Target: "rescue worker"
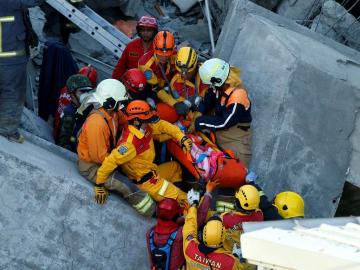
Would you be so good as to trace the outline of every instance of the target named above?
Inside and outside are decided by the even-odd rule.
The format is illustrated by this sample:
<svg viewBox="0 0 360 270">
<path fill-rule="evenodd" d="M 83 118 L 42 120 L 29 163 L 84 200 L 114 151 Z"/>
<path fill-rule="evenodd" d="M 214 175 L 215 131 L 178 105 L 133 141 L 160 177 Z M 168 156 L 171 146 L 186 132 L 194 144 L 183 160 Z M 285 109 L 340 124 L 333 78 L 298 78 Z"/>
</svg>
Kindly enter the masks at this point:
<svg viewBox="0 0 360 270">
<path fill-rule="evenodd" d="M 78 155 L 78 169 L 81 175 L 91 182 L 96 184 L 96 175 L 99 168 L 104 160 L 116 146 L 119 130 L 124 123 L 125 118 L 122 113 L 118 111 L 128 99 L 125 87 L 122 83 L 114 79 L 106 79 L 99 83 L 95 92 L 93 95 L 97 100 L 101 108 L 94 108 L 87 118 L 80 131 L 79 140 L 77 149 Z M 103 180 L 103 184 L 107 189 L 115 192 L 123 197 L 134 208 L 141 214 L 145 216 L 151 216 L 155 209 L 155 204 L 147 193 L 141 191 L 130 181 L 119 174 L 114 172 L 107 175 Z"/>
<path fill-rule="evenodd" d="M 69 94 L 67 86 L 66 85 L 60 90 L 60 94 L 59 97 L 57 101 L 57 108 L 55 112 L 54 119 L 54 123 L 53 134 L 55 141 L 57 141 L 59 136 L 60 128 L 60 119 L 64 112 L 64 110 L 67 106 L 71 104 L 71 97 Z M 97 80 L 97 73 L 96 69 L 95 69 L 89 65 L 90 66 L 85 66 L 79 69 L 78 74 L 81 74 L 87 76 L 92 84 L 92 88 L 94 89 L 96 88 Z"/>
<path fill-rule="evenodd" d="M 166 198 L 157 204 L 156 213 L 157 223 L 146 233 L 150 264 L 152 269 L 177 270 L 184 266 L 185 260 L 183 250 L 183 237 L 182 232 L 183 230 L 184 218 L 180 216 L 181 212 L 181 208 L 177 201 L 173 199 Z M 212 197 L 211 193 L 218 185 L 220 181 L 215 181 L 213 182 L 209 181 L 206 186 L 206 191 L 200 203 L 198 211 L 197 222 L 200 227 L 204 225 L 211 203 Z M 193 190 L 188 192 L 194 192 Z"/>
<path fill-rule="evenodd" d="M 154 162 L 155 152 L 153 138 L 157 137 L 162 140 L 161 136 L 165 136 L 165 139 L 172 138 L 179 141 L 185 152 L 191 151 L 192 141 L 183 134 L 179 128 L 165 121 L 159 119 L 155 112 L 145 101 L 140 100 L 136 100 L 130 102 L 126 108 L 126 115 L 128 122 L 123 131 L 117 147 L 106 158 L 97 172 L 95 192 L 95 200 L 99 203 L 105 203 L 108 195 L 107 188 L 104 184 L 112 172 L 119 166 L 124 173 L 143 191 L 148 193 L 157 202 L 167 198 L 172 198 L 178 201 L 182 205 L 186 204 L 186 193 L 177 188 L 173 183 L 181 181 L 182 173 L 180 165 L 176 161 L 167 162 L 157 166 Z"/>
<path fill-rule="evenodd" d="M 0 119 L 0 134 L 12 142 L 23 143 L 25 139 L 17 130 L 20 125 L 22 113 L 26 95 L 26 91 L 27 73 L 26 69 L 28 57 L 28 50 L 29 43 L 27 38 L 31 30 L 26 27 L 30 24 L 25 24 L 25 12 L 27 8 L 38 6 L 44 2 L 44 0 L 16 0 L 12 1 L 4 0 L 0 0 L 0 89 L 0 106 L 1 110 Z"/>
<path fill-rule="evenodd" d="M 273 202 L 275 206 L 278 210 L 279 215 L 284 219 L 300 218 L 304 218 L 305 214 L 304 212 L 305 204 L 303 199 L 298 193 L 291 191 L 284 191 L 286 192 L 281 192 L 279 193 L 274 197 Z"/>
<path fill-rule="evenodd" d="M 139 69 L 135 68 L 126 71 L 122 77 L 121 80 L 126 88 L 129 95 L 131 99 L 135 100 L 137 99 L 146 101 L 153 108 L 155 108 L 156 93 L 147 85 L 147 81 L 144 74 Z"/>
<path fill-rule="evenodd" d="M 177 72 L 170 81 L 170 89 L 172 89 L 172 93 L 161 89 L 158 93 L 159 99 L 169 105 L 175 107 L 177 114 L 189 119 L 193 118 L 193 114 L 189 115 L 188 114 L 191 108 L 196 109 L 200 102 L 202 97 L 204 96 L 208 87 L 207 85 L 203 84 L 198 73 L 198 56 L 194 48 L 188 47 L 183 47 L 178 50 L 176 57 L 175 66 Z"/>
<path fill-rule="evenodd" d="M 225 239 L 225 230 L 220 217 L 216 216 L 211 217 L 204 226 L 202 234 L 202 241 L 198 241 L 198 231 L 199 227 L 197 221 L 197 205 L 199 201 L 188 196 L 189 205 L 191 205 L 186 218 L 183 230 L 183 241 L 184 239 L 183 247 L 186 263 L 186 269 L 199 269 L 236 270 L 245 270 L 244 265 L 240 263 L 239 259 L 234 256 L 232 252 L 226 251 L 223 247 L 223 243 Z M 237 249 L 235 246 L 233 252 L 237 254 Z M 189 191 L 188 195 L 192 195 Z"/>
<path fill-rule="evenodd" d="M 223 149 L 231 149 L 234 153 L 236 158 L 239 158 L 247 168 L 251 159 L 251 147 L 252 133 L 250 125 L 252 120 L 251 113 L 251 104 L 247 92 L 244 88 L 239 78 L 240 72 L 237 68 L 231 66 L 223 60 L 217 58 L 213 58 L 206 61 L 200 66 L 199 71 L 200 76 L 203 83 L 210 85 L 212 89 L 208 91 L 199 106 L 199 112 L 203 115 L 196 117 L 195 124 L 195 131 L 207 130 L 214 131 L 216 136 L 217 144 Z M 210 111 L 215 108 L 215 115 L 209 115 Z"/>
<path fill-rule="evenodd" d="M 77 74 L 69 77 L 67 81 L 66 85 L 69 95 L 71 99 L 71 103 L 64 108 L 62 115 L 60 115 L 60 121 L 59 134 L 58 138 L 56 142 L 58 145 L 74 152 L 76 152 L 76 140 L 72 139 L 74 130 L 75 122 L 75 115 L 77 110 L 80 106 L 84 99 L 88 94 L 89 92 L 93 90 L 92 85 L 88 77 L 83 75 Z"/>
<path fill-rule="evenodd" d="M 274 220 L 288 219 L 293 218 L 303 218 L 305 215 L 304 210 L 305 204 L 303 199 L 298 193 L 291 191 L 287 191 L 278 193 L 271 202 L 270 202 L 265 193 L 261 188 L 256 182 L 257 176 L 253 171 L 249 171 L 245 179 L 247 183 L 256 187 L 259 192 L 260 196 L 260 203 L 259 208 L 263 211 L 265 221 Z"/>
<path fill-rule="evenodd" d="M 79 74 L 85 75 L 85 76 L 89 78 L 89 79 L 92 84 L 92 86 L 95 90 L 97 83 L 97 79 L 98 77 L 97 70 L 94 68 L 89 64 L 88 66 L 85 66 L 79 69 Z"/>
<path fill-rule="evenodd" d="M 139 60 L 139 68 L 144 74 L 146 78 L 148 83 L 159 90 L 165 87 L 169 87 L 170 81 L 175 71 L 175 57 L 176 59 L 175 41 L 174 37 L 172 33 L 168 31 L 161 31 L 156 34 L 153 43 L 153 51 L 150 51 L 143 55 Z"/>
<path fill-rule="evenodd" d="M 121 56 L 113 71 L 112 78 L 120 80 L 124 73 L 129 69 L 138 67 L 138 61 L 144 54 L 148 52 L 152 52 L 153 48 L 152 44 L 155 36 L 158 31 L 158 25 L 156 19 L 153 17 L 146 16 L 142 16 L 138 22 L 136 27 L 139 38 L 136 39 L 128 43 Z"/>
<path fill-rule="evenodd" d="M 235 211 L 226 212 L 221 214 L 220 217 L 221 218 L 226 231 L 226 234 L 224 242 L 224 249 L 228 251 L 232 251 L 234 244 L 240 247 L 240 236 L 243 232 L 242 225 L 243 222 L 259 221 L 263 221 L 264 217 L 262 211 L 259 209 L 260 197 L 258 190 L 254 186 L 250 185 L 242 185 L 235 194 L 236 199 L 235 204 Z"/>
</svg>

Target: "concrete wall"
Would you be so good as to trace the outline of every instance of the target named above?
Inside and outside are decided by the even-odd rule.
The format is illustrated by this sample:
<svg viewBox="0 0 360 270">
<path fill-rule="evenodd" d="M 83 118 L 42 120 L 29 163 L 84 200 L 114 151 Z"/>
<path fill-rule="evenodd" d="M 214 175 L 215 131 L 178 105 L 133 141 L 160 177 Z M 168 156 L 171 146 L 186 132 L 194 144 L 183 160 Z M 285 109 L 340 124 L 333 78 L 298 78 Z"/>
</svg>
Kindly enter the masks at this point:
<svg viewBox="0 0 360 270">
<path fill-rule="evenodd" d="M 103 206 L 97 205 L 93 200 L 93 186 L 78 174 L 71 154 L 62 155 L 64 150 L 54 151 L 56 147 L 38 138 L 29 139 L 22 145 L 9 142 L 0 136 L 0 257 L 0 269 L 14 270 L 41 269 L 61 270 L 68 269 L 121 269 L 128 270 L 149 268 L 147 254 L 145 238 L 145 232 L 151 225 L 152 221 L 141 218 L 124 202 L 115 195 L 111 195 L 107 204 Z"/>
<path fill-rule="evenodd" d="M 248 90 L 253 103 L 254 131 L 253 159 L 250 167 L 260 174 L 261 183 L 270 197 L 279 191 L 294 190 L 304 196 L 306 203 L 306 212 L 308 217 L 329 217 L 334 215 L 346 179 L 360 187 L 360 176 L 358 167 L 360 138 L 358 127 L 357 111 L 360 104 L 359 96 L 360 92 L 360 57 L 357 52 L 313 33 L 309 30 L 246 1 L 234 1 L 227 18 L 217 46 L 217 55 L 242 69 L 242 78 Z"/>
</svg>

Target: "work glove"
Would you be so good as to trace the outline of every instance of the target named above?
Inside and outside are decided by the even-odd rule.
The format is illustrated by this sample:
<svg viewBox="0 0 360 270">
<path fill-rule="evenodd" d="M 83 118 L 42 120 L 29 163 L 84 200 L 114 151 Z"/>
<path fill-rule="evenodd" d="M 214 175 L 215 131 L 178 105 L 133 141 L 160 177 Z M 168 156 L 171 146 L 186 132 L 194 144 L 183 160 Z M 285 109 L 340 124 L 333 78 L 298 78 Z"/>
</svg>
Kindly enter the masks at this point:
<svg viewBox="0 0 360 270">
<path fill-rule="evenodd" d="M 186 115 L 190 109 L 192 105 L 190 101 L 186 100 L 183 100 L 185 101 L 175 103 L 174 106 L 175 109 L 178 115 Z"/>
<path fill-rule="evenodd" d="M 197 111 L 197 112 L 194 113 L 193 119 L 192 119 L 188 129 L 188 133 L 191 133 L 195 131 L 195 122 L 198 117 L 202 116 L 202 113 Z"/>
<path fill-rule="evenodd" d="M 190 206 L 194 205 L 198 205 L 200 200 L 200 194 L 199 192 L 194 190 L 195 189 L 190 189 L 192 190 L 188 191 L 187 195 L 187 199 Z"/>
<path fill-rule="evenodd" d="M 239 258 L 239 261 L 243 263 L 245 262 L 245 260 L 242 255 L 241 247 L 239 245 L 238 247 L 236 243 L 234 243 L 232 253 L 235 257 Z"/>
<path fill-rule="evenodd" d="M 192 140 L 185 136 L 181 139 L 181 145 L 184 152 L 190 152 L 192 148 L 193 143 Z"/>
<path fill-rule="evenodd" d="M 199 105 L 202 100 L 203 99 L 199 96 L 192 96 L 188 98 L 188 100 L 191 104 L 191 109 L 193 110 L 197 110 Z"/>
<path fill-rule="evenodd" d="M 107 190 L 104 186 L 105 185 L 95 185 L 94 190 L 95 195 L 94 198 L 96 203 L 101 204 L 105 204 L 107 200 L 109 194 Z"/>
<path fill-rule="evenodd" d="M 149 104 L 152 109 L 156 109 L 156 105 L 154 99 L 153 99 L 149 97 L 147 99 L 146 97 L 146 102 Z"/>
<path fill-rule="evenodd" d="M 249 183 L 254 182 L 256 181 L 258 177 L 257 176 L 255 173 L 255 172 L 248 170 L 247 174 L 245 178 L 245 182 L 249 184 Z"/>
</svg>

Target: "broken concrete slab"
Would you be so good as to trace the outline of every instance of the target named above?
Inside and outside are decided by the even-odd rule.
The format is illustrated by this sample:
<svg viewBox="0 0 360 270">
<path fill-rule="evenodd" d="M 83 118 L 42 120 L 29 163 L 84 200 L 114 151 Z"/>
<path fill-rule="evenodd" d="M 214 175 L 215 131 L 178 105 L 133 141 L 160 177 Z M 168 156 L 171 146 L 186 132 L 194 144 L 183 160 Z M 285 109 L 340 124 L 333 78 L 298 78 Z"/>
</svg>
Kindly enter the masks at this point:
<svg viewBox="0 0 360 270">
<path fill-rule="evenodd" d="M 220 37 L 216 55 L 226 60 L 242 69 L 242 78 L 253 102 L 253 120 L 254 133 L 253 156 L 251 168 L 258 172 L 265 190 L 270 197 L 281 191 L 294 190 L 303 195 L 306 203 L 306 212 L 308 217 L 329 217 L 334 215 L 348 171 L 359 176 L 359 170 L 355 164 L 359 157 L 360 137 L 357 113 L 360 103 L 360 53 L 315 34 L 309 30 L 255 5 L 247 1 L 235 1 L 231 7 Z M 359 180 L 352 180 L 352 183 L 359 185 Z"/>
<path fill-rule="evenodd" d="M 54 139 L 52 133 L 52 129 L 46 121 L 39 117 L 32 111 L 31 111 L 25 107 L 24 106 L 21 121 L 21 128 L 41 138 L 50 142 L 54 143 Z"/>
<path fill-rule="evenodd" d="M 109 197 L 108 203 L 102 207 L 94 203 L 92 185 L 85 180 L 78 174 L 74 162 L 66 156 L 62 156 L 59 150 L 57 155 L 48 150 L 48 143 L 37 137 L 37 145 L 32 143 L 29 139 L 23 144 L 12 143 L 0 136 L 0 184 L 0 241 L 2 245 L 0 253 L 0 268 L 9 270 L 28 269 L 128 269 L 149 269 L 145 237 L 145 232 L 151 226 L 152 221 L 140 217 L 128 205 L 115 195 Z"/>
</svg>

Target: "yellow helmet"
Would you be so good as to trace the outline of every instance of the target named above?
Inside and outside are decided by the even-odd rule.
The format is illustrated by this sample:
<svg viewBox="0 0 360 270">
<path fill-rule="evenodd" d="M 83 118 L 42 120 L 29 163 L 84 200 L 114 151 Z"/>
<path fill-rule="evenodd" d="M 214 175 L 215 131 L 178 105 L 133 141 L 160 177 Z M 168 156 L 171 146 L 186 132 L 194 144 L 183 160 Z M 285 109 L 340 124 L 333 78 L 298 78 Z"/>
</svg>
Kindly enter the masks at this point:
<svg viewBox="0 0 360 270">
<path fill-rule="evenodd" d="M 206 224 L 203 229 L 203 241 L 206 246 L 213 248 L 217 248 L 222 246 L 225 238 L 225 229 L 220 219 L 211 219 L 210 217 L 210 219 Z"/>
<path fill-rule="evenodd" d="M 181 48 L 180 48 L 177 54 L 175 65 L 177 70 L 181 73 L 189 73 L 193 71 L 194 71 L 197 66 L 197 61 L 198 57 L 196 52 L 194 48 L 188 47 L 183 47 Z"/>
<path fill-rule="evenodd" d="M 298 217 L 304 217 L 304 201 L 303 199 L 298 193 L 290 191 L 285 191 L 287 192 L 282 192 L 277 194 L 274 199 L 274 205 L 277 207 L 279 215 L 285 219 L 293 218 Z"/>
<path fill-rule="evenodd" d="M 239 188 L 239 190 L 234 194 L 237 199 L 241 208 L 248 211 L 254 210 L 259 208 L 260 198 L 259 192 L 256 187 L 255 187 L 251 185 L 244 185 Z"/>
</svg>

